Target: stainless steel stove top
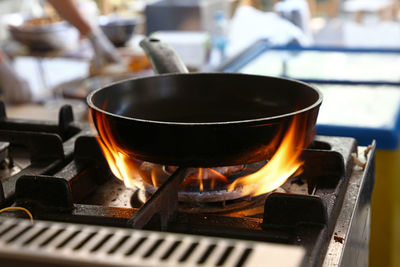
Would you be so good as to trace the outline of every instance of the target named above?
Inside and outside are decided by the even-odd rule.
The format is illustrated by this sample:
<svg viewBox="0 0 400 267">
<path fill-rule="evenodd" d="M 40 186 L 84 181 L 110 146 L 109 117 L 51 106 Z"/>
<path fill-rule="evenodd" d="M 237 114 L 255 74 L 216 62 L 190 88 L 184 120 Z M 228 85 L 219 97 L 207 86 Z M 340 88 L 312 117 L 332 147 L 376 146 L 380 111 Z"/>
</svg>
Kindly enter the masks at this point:
<svg viewBox="0 0 400 267">
<path fill-rule="evenodd" d="M 18 121 L 6 118 L 4 106 L 0 118 L 0 141 L 7 142 L 7 153 L 1 153 L 14 172 L 0 172 L 0 208 L 11 206 L 24 206 L 34 214 L 34 223 L 21 219 L 27 216 L 21 211 L 0 212 L 0 262 L 15 266 L 26 264 L 46 266 L 126 266 L 297 266 L 365 266 L 368 259 L 369 221 L 369 210 L 374 178 L 375 144 L 370 147 L 358 147 L 354 139 L 317 136 L 311 147 L 303 152 L 305 163 L 304 173 L 299 177 L 288 180 L 281 191 L 265 195 L 259 198 L 245 198 L 238 201 L 223 201 L 204 207 L 204 203 L 194 207 L 177 201 L 175 186 L 178 180 L 171 178 L 162 189 L 150 197 L 126 188 L 113 177 L 88 126 L 74 122 L 69 107 L 63 107 L 60 111 L 59 124 Z M 137 200 L 144 199 L 145 205 Z M 357 165 L 358 160 L 364 164 Z"/>
</svg>

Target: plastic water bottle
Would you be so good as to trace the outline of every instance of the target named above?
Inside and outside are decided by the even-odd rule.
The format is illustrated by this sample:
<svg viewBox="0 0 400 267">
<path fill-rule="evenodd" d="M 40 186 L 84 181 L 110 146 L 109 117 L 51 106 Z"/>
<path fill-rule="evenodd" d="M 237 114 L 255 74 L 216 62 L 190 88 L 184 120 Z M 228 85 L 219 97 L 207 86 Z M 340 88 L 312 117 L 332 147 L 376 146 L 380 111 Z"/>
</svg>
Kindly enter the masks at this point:
<svg viewBox="0 0 400 267">
<path fill-rule="evenodd" d="M 221 63 L 225 57 L 225 52 L 227 44 L 228 39 L 227 38 L 228 25 L 226 16 L 223 11 L 217 11 L 214 17 L 213 26 L 210 33 L 211 37 L 211 46 L 212 44 L 211 50 L 210 63 L 215 66 Z"/>
</svg>

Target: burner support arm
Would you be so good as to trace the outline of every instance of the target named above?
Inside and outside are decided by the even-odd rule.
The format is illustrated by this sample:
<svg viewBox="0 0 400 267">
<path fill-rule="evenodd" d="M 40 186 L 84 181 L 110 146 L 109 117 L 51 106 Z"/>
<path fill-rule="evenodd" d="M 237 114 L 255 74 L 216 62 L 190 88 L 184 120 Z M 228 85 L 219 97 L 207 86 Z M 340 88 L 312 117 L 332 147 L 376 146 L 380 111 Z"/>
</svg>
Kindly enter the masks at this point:
<svg viewBox="0 0 400 267">
<path fill-rule="evenodd" d="M 155 215 L 159 215 L 160 217 L 161 230 L 166 230 L 169 222 L 176 213 L 178 205 L 178 188 L 181 183 L 184 179 L 187 168 L 178 168 L 168 179 L 166 182 L 161 185 L 158 189 L 137 213 L 135 213 L 133 217 L 128 220 L 128 226 L 133 228 L 140 229 L 144 227 Z"/>
</svg>

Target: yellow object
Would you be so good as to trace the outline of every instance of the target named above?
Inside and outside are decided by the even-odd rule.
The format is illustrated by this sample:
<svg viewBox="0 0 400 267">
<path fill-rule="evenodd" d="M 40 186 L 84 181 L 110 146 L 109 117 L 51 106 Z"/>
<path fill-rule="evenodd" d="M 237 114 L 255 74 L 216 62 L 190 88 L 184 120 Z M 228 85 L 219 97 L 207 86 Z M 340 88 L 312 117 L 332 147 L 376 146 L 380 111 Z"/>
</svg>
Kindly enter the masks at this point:
<svg viewBox="0 0 400 267">
<path fill-rule="evenodd" d="M 33 217 L 31 213 L 28 209 L 21 207 L 5 207 L 7 208 L 0 209 L 0 213 L 1 213 L 12 210 L 20 210 L 25 212 L 29 217 L 31 222 L 33 223 Z"/>
<path fill-rule="evenodd" d="M 376 167 L 375 182 L 371 206 L 371 237 L 369 253 L 370 253 L 369 262 L 371 267 L 382 267 L 380 266 L 395 267 L 400 266 L 400 177 L 400 147 L 396 150 L 378 150 L 376 154 Z"/>
</svg>

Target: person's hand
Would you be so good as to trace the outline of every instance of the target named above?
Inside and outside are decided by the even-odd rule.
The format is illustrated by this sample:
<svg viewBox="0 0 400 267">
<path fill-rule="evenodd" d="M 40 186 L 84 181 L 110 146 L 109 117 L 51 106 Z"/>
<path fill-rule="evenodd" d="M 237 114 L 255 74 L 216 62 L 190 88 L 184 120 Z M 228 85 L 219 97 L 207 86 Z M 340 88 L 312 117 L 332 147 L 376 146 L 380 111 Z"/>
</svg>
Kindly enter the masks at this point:
<svg viewBox="0 0 400 267">
<path fill-rule="evenodd" d="M 122 60 L 118 54 L 117 51 L 98 26 L 91 25 L 87 19 L 83 16 L 78 8 L 77 9 L 76 1 L 70 0 L 48 0 L 62 17 L 66 19 L 70 23 L 79 30 L 80 34 L 88 38 L 92 46 L 94 51 L 93 66 L 95 69 L 100 70 L 109 63 L 122 63 Z"/>
<path fill-rule="evenodd" d="M 22 103 L 29 102 L 32 98 L 32 94 L 31 89 L 27 81 L 18 75 L 10 62 L 4 55 L 0 57 L 0 86 L 3 93 L 3 98 L 5 102 L 12 103 Z"/>
<path fill-rule="evenodd" d="M 100 29 L 96 29 L 87 35 L 87 37 L 92 45 L 94 52 L 94 62 L 95 68 L 100 69 L 109 63 L 121 63 L 122 60 L 118 53 L 116 49 L 113 45 Z"/>
</svg>

